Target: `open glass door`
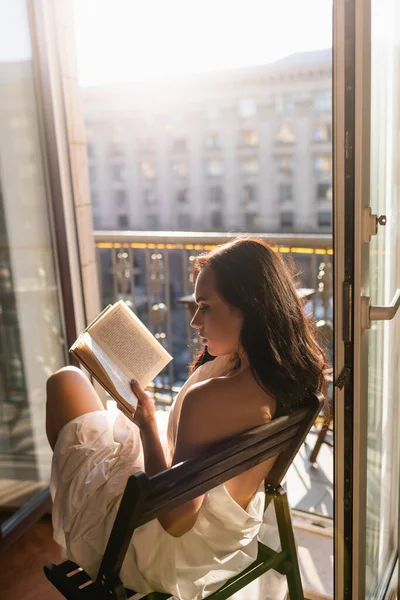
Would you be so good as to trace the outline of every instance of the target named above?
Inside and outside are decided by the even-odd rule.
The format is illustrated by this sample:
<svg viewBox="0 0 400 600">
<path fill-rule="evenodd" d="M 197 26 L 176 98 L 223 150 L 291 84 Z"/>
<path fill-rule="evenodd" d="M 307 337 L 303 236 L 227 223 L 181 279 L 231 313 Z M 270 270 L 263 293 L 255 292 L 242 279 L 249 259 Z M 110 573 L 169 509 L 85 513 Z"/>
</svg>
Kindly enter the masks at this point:
<svg viewBox="0 0 400 600">
<path fill-rule="evenodd" d="M 335 319 L 336 367 L 335 415 L 336 425 L 336 499 L 335 598 L 373 599 L 390 598 L 398 555 L 399 423 L 399 371 L 400 341 L 397 309 L 400 303 L 400 162 L 400 6 L 396 0 L 347 1 L 337 0 L 335 8 L 334 76 L 335 98 L 335 230 L 334 234 L 336 314 Z"/>
</svg>

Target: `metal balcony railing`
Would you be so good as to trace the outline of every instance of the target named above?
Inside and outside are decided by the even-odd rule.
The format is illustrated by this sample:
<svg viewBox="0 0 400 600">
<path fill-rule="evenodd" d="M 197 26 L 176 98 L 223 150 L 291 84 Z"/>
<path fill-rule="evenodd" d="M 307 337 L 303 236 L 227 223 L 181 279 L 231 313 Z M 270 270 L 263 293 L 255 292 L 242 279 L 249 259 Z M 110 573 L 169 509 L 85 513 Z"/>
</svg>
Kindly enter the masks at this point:
<svg viewBox="0 0 400 600">
<path fill-rule="evenodd" d="M 170 400 L 187 378 L 187 366 L 193 359 L 198 348 L 190 327 L 190 304 L 182 302 L 182 298 L 189 296 L 193 290 L 191 273 L 193 260 L 198 254 L 211 249 L 217 245 L 245 234 L 184 232 L 100 231 L 94 231 L 101 297 L 104 306 L 120 299 L 125 300 L 145 324 L 175 358 L 154 382 L 156 397 L 168 393 Z M 306 310 L 310 310 L 316 319 L 330 320 L 332 307 L 332 239 L 330 235 L 276 234 L 250 234 L 266 240 L 287 259 L 293 262 L 299 288 L 308 288 Z"/>
</svg>

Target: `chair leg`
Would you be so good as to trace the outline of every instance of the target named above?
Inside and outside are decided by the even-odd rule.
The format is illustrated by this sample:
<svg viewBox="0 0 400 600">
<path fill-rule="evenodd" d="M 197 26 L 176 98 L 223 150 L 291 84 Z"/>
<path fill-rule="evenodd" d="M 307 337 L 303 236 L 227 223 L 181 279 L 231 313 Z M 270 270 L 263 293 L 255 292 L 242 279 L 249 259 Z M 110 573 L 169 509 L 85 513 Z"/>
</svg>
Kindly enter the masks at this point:
<svg viewBox="0 0 400 600">
<path fill-rule="evenodd" d="M 321 429 L 319 433 L 314 447 L 310 456 L 310 462 L 312 463 L 316 462 L 320 449 L 325 440 L 326 435 L 329 430 L 330 425 L 332 421 L 332 410 L 329 404 Z"/>
<path fill-rule="evenodd" d="M 276 494 L 274 501 L 277 521 L 281 543 L 282 550 L 288 553 L 289 558 L 291 565 L 290 571 L 286 574 L 289 591 L 290 600 L 304 600 L 304 595 L 297 555 L 297 551 L 294 536 L 289 506 L 287 498 L 286 492 L 280 485 L 276 490 Z"/>
</svg>

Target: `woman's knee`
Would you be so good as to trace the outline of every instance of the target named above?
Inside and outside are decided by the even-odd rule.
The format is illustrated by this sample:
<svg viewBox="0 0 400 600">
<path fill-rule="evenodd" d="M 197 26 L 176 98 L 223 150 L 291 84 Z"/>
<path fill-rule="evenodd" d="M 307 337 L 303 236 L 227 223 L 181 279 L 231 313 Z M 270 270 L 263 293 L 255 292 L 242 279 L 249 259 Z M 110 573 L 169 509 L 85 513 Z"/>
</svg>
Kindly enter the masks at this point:
<svg viewBox="0 0 400 600">
<path fill-rule="evenodd" d="M 96 410 L 102 410 L 103 406 L 99 397 L 86 375 L 78 368 L 72 366 L 68 366 L 60 369 L 50 376 L 47 382 L 47 411 L 53 414 L 56 412 L 62 421 L 84 413 Z"/>
</svg>

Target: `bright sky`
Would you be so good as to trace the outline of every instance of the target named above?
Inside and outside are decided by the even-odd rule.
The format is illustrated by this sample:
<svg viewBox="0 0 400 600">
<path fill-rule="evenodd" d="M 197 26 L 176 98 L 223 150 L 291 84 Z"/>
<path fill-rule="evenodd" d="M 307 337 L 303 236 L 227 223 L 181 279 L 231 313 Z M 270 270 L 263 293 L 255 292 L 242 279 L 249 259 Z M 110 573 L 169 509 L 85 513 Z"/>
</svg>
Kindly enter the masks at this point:
<svg viewBox="0 0 400 600">
<path fill-rule="evenodd" d="M 84 86 L 148 79 L 268 63 L 293 53 L 328 48 L 332 43 L 332 0 L 74 0 L 79 83 Z"/>
</svg>

